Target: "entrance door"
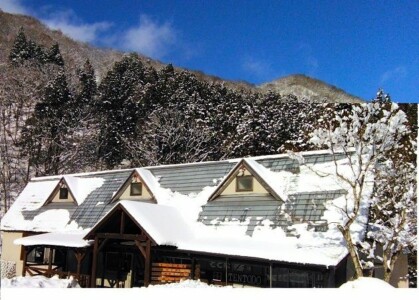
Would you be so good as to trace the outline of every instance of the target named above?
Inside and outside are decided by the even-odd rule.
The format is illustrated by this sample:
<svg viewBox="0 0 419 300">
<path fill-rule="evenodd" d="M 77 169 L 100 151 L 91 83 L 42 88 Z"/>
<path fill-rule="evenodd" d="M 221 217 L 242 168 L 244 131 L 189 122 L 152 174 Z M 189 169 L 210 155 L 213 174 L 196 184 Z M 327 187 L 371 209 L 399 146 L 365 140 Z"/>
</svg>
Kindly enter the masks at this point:
<svg viewBox="0 0 419 300">
<path fill-rule="evenodd" d="M 144 258 L 138 251 L 133 253 L 133 258 L 132 279 L 132 287 L 140 287 L 144 286 L 144 277 L 145 263 Z"/>
<path fill-rule="evenodd" d="M 104 279 L 109 284 L 104 283 L 105 286 L 121 288 L 124 287 L 131 287 L 132 283 L 133 256 L 133 254 L 129 252 L 106 252 L 105 262 Z"/>
</svg>

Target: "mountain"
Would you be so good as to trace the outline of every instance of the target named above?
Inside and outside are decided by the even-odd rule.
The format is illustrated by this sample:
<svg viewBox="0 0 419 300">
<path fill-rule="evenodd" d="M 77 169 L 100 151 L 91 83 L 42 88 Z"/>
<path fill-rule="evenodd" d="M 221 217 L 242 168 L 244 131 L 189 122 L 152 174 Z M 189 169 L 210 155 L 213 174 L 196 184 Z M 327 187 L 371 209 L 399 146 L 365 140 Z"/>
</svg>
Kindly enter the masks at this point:
<svg viewBox="0 0 419 300">
<path fill-rule="evenodd" d="M 20 27 L 23 27 L 27 37 L 46 47 L 50 47 L 53 43 L 58 43 L 60 46 L 61 53 L 67 65 L 72 66 L 81 66 L 88 58 L 101 79 L 107 71 L 112 67 L 115 62 L 121 60 L 126 53 L 109 49 L 96 48 L 86 43 L 75 41 L 68 37 L 58 30 L 52 30 L 33 17 L 6 13 L 0 10 L 0 46 L 0 65 L 8 63 L 8 55 Z M 274 81 L 257 86 L 243 81 L 230 81 L 195 70 L 187 70 L 191 72 L 200 80 L 212 83 L 222 83 L 226 86 L 236 90 L 240 90 L 255 91 L 264 93 L 270 90 L 277 92 L 283 95 L 293 94 L 302 100 L 329 102 L 360 102 L 364 100 L 351 95 L 340 89 L 323 82 L 319 80 L 302 75 L 293 75 L 284 77 Z M 162 69 L 166 64 L 139 54 L 142 62 L 147 66 L 151 66 L 157 70 Z M 185 70 L 185 69 L 175 67 L 176 70 Z"/>
<path fill-rule="evenodd" d="M 352 103 L 363 102 L 363 100 L 347 93 L 343 90 L 314 78 L 309 77 L 305 75 L 298 74 L 294 75 L 288 76 L 275 80 L 271 82 L 263 84 L 257 87 L 264 91 L 271 90 L 285 95 L 292 94 L 296 96 L 300 99 L 308 99 L 317 102 L 332 102 L 330 101 L 342 103 Z"/>
</svg>

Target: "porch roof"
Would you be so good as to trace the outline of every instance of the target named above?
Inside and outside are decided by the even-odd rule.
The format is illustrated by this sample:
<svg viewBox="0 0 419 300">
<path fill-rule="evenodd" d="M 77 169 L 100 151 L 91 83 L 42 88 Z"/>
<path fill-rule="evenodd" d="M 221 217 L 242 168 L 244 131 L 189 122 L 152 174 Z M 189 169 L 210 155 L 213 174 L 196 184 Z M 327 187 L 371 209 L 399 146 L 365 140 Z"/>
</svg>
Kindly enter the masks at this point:
<svg viewBox="0 0 419 300">
<path fill-rule="evenodd" d="M 92 229 L 84 234 L 84 238 L 91 238 L 104 223 L 108 222 L 109 218 L 119 210 L 117 209 L 122 209 L 137 225 L 140 228 L 158 245 L 175 246 L 181 241 L 193 238 L 193 234 L 189 227 L 189 225 L 185 222 L 180 213 L 175 207 L 145 203 L 137 201 L 122 200 L 100 220 L 97 223 Z"/>
<path fill-rule="evenodd" d="M 83 238 L 87 232 L 83 231 L 84 232 L 59 232 L 47 233 L 31 236 L 21 238 L 14 240 L 14 245 L 31 246 L 36 246 L 40 245 L 49 246 L 57 246 L 73 248 L 83 248 L 88 247 L 94 242 L 91 240 L 84 240 Z"/>
</svg>

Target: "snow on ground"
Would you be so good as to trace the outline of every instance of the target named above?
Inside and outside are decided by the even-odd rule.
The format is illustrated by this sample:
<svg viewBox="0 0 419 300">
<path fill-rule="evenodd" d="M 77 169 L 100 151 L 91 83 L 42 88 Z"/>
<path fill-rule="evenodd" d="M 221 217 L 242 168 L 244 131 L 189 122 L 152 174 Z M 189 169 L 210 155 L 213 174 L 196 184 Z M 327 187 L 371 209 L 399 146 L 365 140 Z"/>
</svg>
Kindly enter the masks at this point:
<svg viewBox="0 0 419 300">
<path fill-rule="evenodd" d="M 206 283 L 202 282 L 199 280 L 193 280 L 187 279 L 189 280 L 184 280 L 178 283 L 173 283 L 158 285 L 149 285 L 148 289 L 149 288 L 219 288 L 222 286 L 209 285 Z M 229 288 L 233 288 L 230 286 L 226 287 Z"/>
<path fill-rule="evenodd" d="M 352 281 L 349 281 L 340 286 L 340 288 L 349 289 L 353 288 L 366 289 L 382 289 L 382 288 L 387 289 L 391 289 L 395 288 L 388 283 L 380 279 L 369 277 L 361 277 L 357 279 Z"/>
<path fill-rule="evenodd" d="M 80 288 L 76 280 L 72 276 L 68 279 L 60 279 L 56 276 L 49 278 L 42 276 L 26 277 L 18 276 L 20 277 L 15 277 L 11 279 L 1 279 L 1 288 Z"/>
</svg>

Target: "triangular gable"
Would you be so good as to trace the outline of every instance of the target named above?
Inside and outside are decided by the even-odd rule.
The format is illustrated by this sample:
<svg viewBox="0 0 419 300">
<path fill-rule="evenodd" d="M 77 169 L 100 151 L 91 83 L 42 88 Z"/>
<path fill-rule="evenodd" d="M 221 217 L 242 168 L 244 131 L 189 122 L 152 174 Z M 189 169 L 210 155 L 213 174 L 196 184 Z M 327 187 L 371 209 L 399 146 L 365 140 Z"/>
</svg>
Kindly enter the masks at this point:
<svg viewBox="0 0 419 300">
<path fill-rule="evenodd" d="M 133 235 L 144 235 L 148 237 L 154 245 L 168 245 L 175 246 L 178 242 L 193 239 L 193 234 L 176 208 L 163 205 L 159 205 L 135 201 L 122 201 L 118 203 L 103 217 L 96 224 L 85 236 L 84 239 L 93 239 L 97 233 L 116 233 L 120 232 L 119 226 L 121 217 L 121 213 L 125 214 L 124 220 L 129 220 L 138 228 L 133 230 L 132 225 L 129 232 L 124 232 Z"/>
<path fill-rule="evenodd" d="M 60 188 L 65 187 L 68 189 L 68 194 L 69 196 L 68 201 L 61 201 L 64 203 L 71 203 L 71 202 L 76 205 L 78 204 L 75 196 L 71 188 L 71 186 L 68 182 L 68 177 L 70 176 L 63 176 L 58 182 L 56 186 L 45 202 L 44 205 L 46 205 L 54 201 L 55 202 L 54 200 L 60 192 Z M 73 186 L 74 188 L 74 183 Z"/>
<path fill-rule="evenodd" d="M 96 234 L 101 233 L 105 233 L 109 234 L 116 233 L 121 233 L 120 225 L 121 223 L 121 219 L 124 218 L 125 222 L 129 222 L 135 226 L 133 231 L 132 225 L 129 231 L 132 236 L 134 231 L 135 231 L 134 235 L 146 237 L 150 239 L 153 245 L 157 245 L 154 240 L 141 225 L 122 204 L 124 201 L 118 203 L 99 220 L 93 227 L 83 238 L 85 240 L 91 240 L 95 238 Z M 123 213 L 125 216 L 123 217 Z"/>
<path fill-rule="evenodd" d="M 77 205 L 81 205 L 89 194 L 96 189 L 102 186 L 104 182 L 104 178 L 82 178 L 71 176 L 63 176 L 58 182 L 56 186 L 45 202 L 44 206 L 45 205 L 52 202 L 56 203 L 62 201 L 53 201 L 57 200 L 57 196 L 61 187 L 65 187 L 68 189 L 68 193 L 69 197 L 68 201 L 63 200 L 62 203 L 70 203 L 72 202 Z"/>
<path fill-rule="evenodd" d="M 275 199 L 283 201 L 285 200 L 285 197 L 276 189 L 272 187 L 272 184 L 268 184 L 267 175 L 268 170 L 263 167 L 253 160 L 247 159 L 241 159 L 236 165 L 228 174 L 209 198 L 208 202 L 215 200 L 233 181 L 239 173 L 241 169 L 245 168 Z M 267 172 L 263 172 L 264 168 Z"/>
<path fill-rule="evenodd" d="M 138 182 L 142 182 L 143 188 L 147 193 L 150 196 L 148 200 L 150 200 L 155 203 L 157 203 L 156 198 L 156 194 L 155 190 L 156 183 L 152 181 L 153 176 L 150 171 L 146 170 L 142 168 L 135 168 L 131 173 L 126 180 L 115 193 L 111 200 L 111 203 L 115 202 L 119 200 L 126 190 L 130 188 L 130 185 L 133 181 Z M 129 199 L 121 199 L 124 200 L 131 200 Z M 140 198 L 145 198 L 143 197 L 137 197 Z M 130 199 L 133 200 L 135 199 Z"/>
</svg>

